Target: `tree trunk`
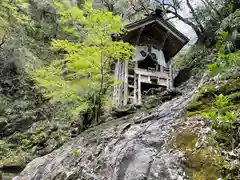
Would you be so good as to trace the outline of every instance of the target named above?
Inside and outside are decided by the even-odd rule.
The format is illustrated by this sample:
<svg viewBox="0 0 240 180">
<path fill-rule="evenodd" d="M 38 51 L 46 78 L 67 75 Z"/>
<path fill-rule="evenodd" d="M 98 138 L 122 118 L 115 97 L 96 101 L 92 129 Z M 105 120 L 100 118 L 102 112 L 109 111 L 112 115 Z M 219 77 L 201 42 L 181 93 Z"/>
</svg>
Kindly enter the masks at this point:
<svg viewBox="0 0 240 180">
<path fill-rule="evenodd" d="M 100 90 L 99 90 L 97 103 L 98 103 L 96 118 L 96 123 L 99 123 L 101 113 L 102 103 L 103 88 L 104 80 L 104 68 L 103 57 L 103 53 L 101 49 L 100 52 L 101 50 L 100 54 L 101 58 L 100 56 L 101 61 L 100 59 L 101 63 L 100 61 L 100 72 L 101 76 L 100 85 Z M 101 45 L 102 47 L 102 43 L 101 41 Z"/>
<path fill-rule="evenodd" d="M 168 10 L 165 12 L 171 14 L 175 16 L 184 23 L 190 26 L 195 32 L 197 36 L 199 41 L 197 42 L 203 42 L 204 38 L 204 34 L 203 33 L 199 28 L 199 27 L 192 22 L 187 19 L 183 17 L 177 13 L 173 11 L 169 10 Z"/>
<path fill-rule="evenodd" d="M 192 14 L 194 19 L 195 19 L 196 22 L 199 27 L 199 28 L 203 33 L 204 31 L 204 29 L 202 24 L 201 23 L 201 22 L 198 17 L 194 10 L 194 9 L 191 4 L 189 0 L 186 0 L 188 8 L 190 9 L 191 14 Z"/>
<path fill-rule="evenodd" d="M 98 123 L 100 119 L 101 112 L 102 106 L 102 98 L 103 92 L 102 94 L 103 86 L 103 82 L 104 78 L 103 80 L 103 75 L 102 73 L 101 85 L 99 86 L 101 86 L 99 91 L 97 103 L 98 103 L 97 111 L 96 118 L 96 123 Z"/>
</svg>

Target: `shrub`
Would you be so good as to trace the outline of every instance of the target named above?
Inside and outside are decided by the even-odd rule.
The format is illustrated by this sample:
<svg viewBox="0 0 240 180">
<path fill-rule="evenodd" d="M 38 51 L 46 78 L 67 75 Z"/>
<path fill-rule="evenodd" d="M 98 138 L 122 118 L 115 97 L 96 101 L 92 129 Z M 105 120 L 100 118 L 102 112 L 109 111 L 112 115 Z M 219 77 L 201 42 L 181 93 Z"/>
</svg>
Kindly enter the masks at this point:
<svg viewBox="0 0 240 180">
<path fill-rule="evenodd" d="M 228 148 L 229 146 L 233 149 L 238 142 L 235 141 L 239 138 L 238 129 L 239 123 L 237 119 L 237 118 L 240 114 L 237 113 L 232 111 L 226 111 L 225 108 L 226 107 L 230 104 L 230 99 L 226 96 L 225 96 L 221 94 L 217 96 L 216 95 L 215 110 L 203 114 L 205 117 L 210 118 L 212 128 L 216 130 L 219 136 L 219 140 L 225 144 Z"/>
</svg>

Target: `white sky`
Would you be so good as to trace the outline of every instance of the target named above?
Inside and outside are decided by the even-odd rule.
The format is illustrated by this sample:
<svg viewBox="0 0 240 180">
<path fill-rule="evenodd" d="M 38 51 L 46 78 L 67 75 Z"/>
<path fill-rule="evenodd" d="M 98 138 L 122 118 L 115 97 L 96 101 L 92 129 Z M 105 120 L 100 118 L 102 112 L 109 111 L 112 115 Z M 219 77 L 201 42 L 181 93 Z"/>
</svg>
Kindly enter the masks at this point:
<svg viewBox="0 0 240 180">
<path fill-rule="evenodd" d="M 173 22 L 178 30 L 188 37 L 190 40 L 189 44 L 194 44 L 195 41 L 196 43 L 197 38 L 196 34 L 192 28 L 179 20 L 174 20 Z"/>
<path fill-rule="evenodd" d="M 197 38 L 196 34 L 192 28 L 186 24 L 181 21 L 177 19 L 175 19 L 171 21 L 175 24 L 175 25 L 177 29 L 189 38 L 190 40 L 189 44 L 194 44 L 195 41 L 196 43 Z M 190 13 L 189 14 L 189 10 L 187 6 L 185 5 L 187 4 L 183 4 L 182 10 L 180 14 L 184 17 L 188 17 Z M 201 5 L 201 1 L 197 0 L 192 0 L 193 4 L 192 5 L 194 6 Z"/>
</svg>

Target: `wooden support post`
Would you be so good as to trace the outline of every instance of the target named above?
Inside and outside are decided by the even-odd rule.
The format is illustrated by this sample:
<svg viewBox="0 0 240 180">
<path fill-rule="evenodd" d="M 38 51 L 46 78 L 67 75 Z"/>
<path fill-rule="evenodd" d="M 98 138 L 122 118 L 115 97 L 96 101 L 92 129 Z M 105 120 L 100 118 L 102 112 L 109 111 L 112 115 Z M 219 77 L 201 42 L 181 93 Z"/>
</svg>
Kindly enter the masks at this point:
<svg viewBox="0 0 240 180">
<path fill-rule="evenodd" d="M 136 72 L 134 72 L 134 104 L 137 104 L 139 101 L 139 97 L 140 97 L 141 100 L 141 87 L 139 89 L 139 82 L 140 82 L 140 86 L 141 86 L 141 82 L 139 80 L 140 80 L 139 77 L 138 78 Z M 145 27 L 144 25 L 138 32 L 137 37 L 135 44 L 136 47 L 138 45 L 143 31 L 144 31 Z M 138 65 L 136 61 L 135 64 L 135 68 L 138 68 Z M 138 92 L 138 98 L 137 95 L 137 90 Z M 139 95 L 139 91 L 140 91 L 140 95 Z M 137 83 L 138 81 L 138 85 Z"/>
<path fill-rule="evenodd" d="M 137 87 L 138 89 L 137 84 L 137 75 L 134 71 L 134 100 L 133 101 L 135 105 L 137 102 Z M 135 68 L 139 67 L 138 66 L 136 61 L 135 64 Z"/>
<path fill-rule="evenodd" d="M 173 86 L 173 81 L 172 68 L 172 64 L 170 64 L 169 67 L 169 75 L 170 77 L 169 88 L 172 88 Z"/>
<path fill-rule="evenodd" d="M 120 106 L 120 101 L 121 95 L 120 88 L 121 90 L 121 85 L 117 85 L 117 106 Z M 119 69 L 118 67 L 118 73 L 117 78 L 118 76 L 118 81 L 121 80 L 121 73 L 122 69 L 121 68 L 121 64 L 119 60 L 118 61 L 118 65 Z"/>
<path fill-rule="evenodd" d="M 119 94 L 120 94 L 119 99 L 120 106 L 123 106 L 124 102 L 123 104 L 124 100 L 124 82 L 120 85 Z M 124 64 L 121 60 L 120 64 L 121 68 L 120 75 L 120 80 L 123 81 L 124 81 L 124 73 L 125 67 L 124 69 Z"/>
<path fill-rule="evenodd" d="M 167 89 L 170 89 L 169 84 L 169 78 L 166 79 L 167 83 L 166 81 Z"/>
<path fill-rule="evenodd" d="M 141 104 L 141 76 L 139 73 L 138 78 L 138 103 Z"/>
<path fill-rule="evenodd" d="M 112 100 L 112 104 L 114 108 L 116 101 L 115 103 L 116 97 L 116 86 L 114 86 L 113 89 Z M 114 76 L 115 78 L 116 72 L 116 67 L 115 65 Z M 115 81 L 115 80 L 114 79 L 114 81 Z"/>
<path fill-rule="evenodd" d="M 118 85 L 116 85 L 114 86 L 113 99 L 113 104 L 114 106 L 118 106 L 117 99 L 118 101 Z M 118 81 L 119 79 L 118 80 L 119 76 L 118 78 L 119 72 L 119 59 L 116 63 L 115 67 L 114 78 L 115 76 L 115 81 Z"/>
<path fill-rule="evenodd" d="M 125 61 L 124 64 L 124 70 L 125 68 L 124 73 L 124 77 L 125 75 L 124 80 L 124 105 L 123 103 L 124 106 L 127 105 L 128 101 L 128 61 Z"/>
<path fill-rule="evenodd" d="M 164 69 L 162 65 L 160 65 L 160 72 L 163 73 L 164 71 Z"/>
</svg>

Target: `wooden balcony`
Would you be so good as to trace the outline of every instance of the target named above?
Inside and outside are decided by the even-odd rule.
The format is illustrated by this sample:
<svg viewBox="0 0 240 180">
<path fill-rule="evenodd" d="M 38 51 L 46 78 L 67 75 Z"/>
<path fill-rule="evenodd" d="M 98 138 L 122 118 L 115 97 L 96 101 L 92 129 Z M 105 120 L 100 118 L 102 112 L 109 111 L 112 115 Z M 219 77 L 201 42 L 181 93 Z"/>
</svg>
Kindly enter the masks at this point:
<svg viewBox="0 0 240 180">
<path fill-rule="evenodd" d="M 161 79 L 170 79 L 169 73 L 164 72 L 164 73 L 156 71 L 150 71 L 145 69 L 135 68 L 134 70 L 136 74 L 146 76 L 153 77 L 157 77 Z"/>
</svg>

